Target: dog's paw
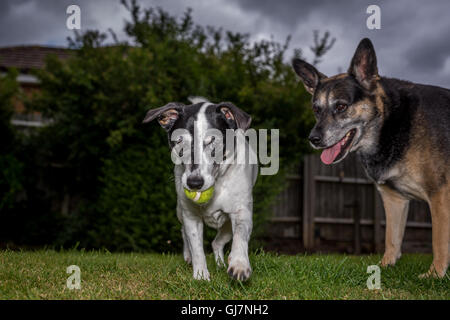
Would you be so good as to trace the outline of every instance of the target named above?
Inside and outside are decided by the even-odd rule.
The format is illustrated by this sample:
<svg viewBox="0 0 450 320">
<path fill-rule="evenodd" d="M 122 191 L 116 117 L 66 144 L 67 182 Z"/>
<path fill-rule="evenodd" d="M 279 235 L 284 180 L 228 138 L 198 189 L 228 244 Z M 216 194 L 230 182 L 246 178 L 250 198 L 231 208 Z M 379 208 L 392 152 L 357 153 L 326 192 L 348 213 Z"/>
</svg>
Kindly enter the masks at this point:
<svg viewBox="0 0 450 320">
<path fill-rule="evenodd" d="M 214 250 L 214 255 L 216 264 L 218 268 L 222 268 L 227 266 L 226 265 L 224 261 L 223 251 L 221 250 L 216 250 L 215 252 Z"/>
<path fill-rule="evenodd" d="M 393 266 L 395 265 L 397 261 L 400 257 L 400 254 L 398 255 L 391 254 L 385 253 L 380 263 L 382 267 Z"/>
<path fill-rule="evenodd" d="M 194 269 L 193 275 L 194 279 L 199 280 L 203 280 L 210 281 L 210 275 L 207 269 L 202 269 L 198 268 L 200 269 Z"/>
<path fill-rule="evenodd" d="M 226 265 L 223 258 L 219 256 L 217 256 L 215 257 L 216 265 L 218 268 L 222 268 L 226 267 Z"/>
<path fill-rule="evenodd" d="M 445 267 L 439 268 L 440 269 L 435 268 L 434 264 L 432 264 L 427 272 L 419 275 L 420 280 L 421 279 L 432 278 L 444 278 L 444 277 L 446 273 L 446 269 Z"/>
<path fill-rule="evenodd" d="M 192 263 L 192 259 L 190 253 L 189 255 L 185 254 L 184 255 L 184 259 L 187 264 L 191 264 Z"/>
<path fill-rule="evenodd" d="M 229 276 L 236 280 L 244 281 L 248 280 L 252 272 L 252 270 L 248 261 L 241 260 L 235 259 L 237 260 L 231 259 L 227 272 Z"/>
</svg>

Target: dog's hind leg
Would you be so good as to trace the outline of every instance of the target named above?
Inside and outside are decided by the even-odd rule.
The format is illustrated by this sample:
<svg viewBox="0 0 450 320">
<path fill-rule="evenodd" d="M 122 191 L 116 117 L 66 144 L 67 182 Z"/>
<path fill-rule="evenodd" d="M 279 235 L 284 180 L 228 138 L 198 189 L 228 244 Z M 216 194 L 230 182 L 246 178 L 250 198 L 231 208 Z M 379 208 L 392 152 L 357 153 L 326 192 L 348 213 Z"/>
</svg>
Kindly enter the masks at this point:
<svg viewBox="0 0 450 320">
<path fill-rule="evenodd" d="M 188 242 L 186 234 L 184 227 L 184 225 L 183 224 L 181 230 L 183 242 L 183 256 L 185 261 L 189 264 L 191 264 L 192 260 L 192 258 Z"/>
<path fill-rule="evenodd" d="M 401 247 L 402 243 L 407 220 L 409 205 L 409 201 L 388 187 L 378 185 L 378 190 L 379 190 L 383 200 L 385 210 L 386 222 L 385 249 L 384 255 L 381 261 L 381 266 L 395 265 L 396 261 L 401 257 Z"/>
<path fill-rule="evenodd" d="M 212 243 L 212 247 L 214 254 L 216 263 L 218 267 L 223 267 L 225 266 L 223 249 L 226 244 L 227 243 L 231 240 L 232 236 L 232 232 L 231 221 L 229 220 L 228 219 L 218 231 L 216 236 Z"/>
<path fill-rule="evenodd" d="M 449 253 L 450 227 L 450 186 L 443 188 L 431 198 L 430 205 L 432 220 L 432 236 L 433 258 L 433 262 L 428 271 L 420 276 L 421 278 L 432 277 L 437 277 L 441 278 L 445 276 L 449 263 L 450 258 Z"/>
</svg>

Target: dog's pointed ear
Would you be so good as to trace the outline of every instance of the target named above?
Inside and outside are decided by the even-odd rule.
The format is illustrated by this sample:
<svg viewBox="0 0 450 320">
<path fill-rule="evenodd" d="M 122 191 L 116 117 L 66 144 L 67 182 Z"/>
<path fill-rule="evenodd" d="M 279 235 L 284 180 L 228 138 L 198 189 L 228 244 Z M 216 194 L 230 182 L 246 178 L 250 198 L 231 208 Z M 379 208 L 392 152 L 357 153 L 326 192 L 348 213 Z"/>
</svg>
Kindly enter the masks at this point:
<svg viewBox="0 0 450 320">
<path fill-rule="evenodd" d="M 364 88 L 369 89 L 373 82 L 378 76 L 377 60 L 374 47 L 372 43 L 368 38 L 363 38 L 359 44 L 352 59 L 348 72 L 348 74 L 352 75 Z"/>
<path fill-rule="evenodd" d="M 313 95 L 315 91 L 318 84 L 321 79 L 326 78 L 326 76 L 318 71 L 314 66 L 310 64 L 303 60 L 296 58 L 292 60 L 292 65 L 295 71 L 300 78 L 304 85 L 306 90 Z"/>
<path fill-rule="evenodd" d="M 222 114 L 226 122 L 228 122 L 233 128 L 232 124 L 234 123 L 237 129 L 241 129 L 245 132 L 250 126 L 251 122 L 251 116 L 230 102 L 223 102 L 218 104 L 217 111 Z"/>
<path fill-rule="evenodd" d="M 165 130 L 169 130 L 173 125 L 180 115 L 184 107 L 184 105 L 180 103 L 171 102 L 162 107 L 149 110 L 144 118 L 143 123 L 147 123 L 155 119 L 157 119 L 159 123 Z"/>
</svg>

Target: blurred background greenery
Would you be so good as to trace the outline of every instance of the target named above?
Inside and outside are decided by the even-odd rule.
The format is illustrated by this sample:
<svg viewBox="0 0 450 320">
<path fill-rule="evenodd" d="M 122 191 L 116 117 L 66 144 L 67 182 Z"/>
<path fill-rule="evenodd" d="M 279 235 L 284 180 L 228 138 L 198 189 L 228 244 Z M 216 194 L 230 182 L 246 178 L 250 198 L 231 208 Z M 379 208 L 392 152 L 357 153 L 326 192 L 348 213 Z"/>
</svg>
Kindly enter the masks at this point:
<svg viewBox="0 0 450 320">
<path fill-rule="evenodd" d="M 131 42 L 119 42 L 113 32 L 87 31 L 68 40 L 73 53 L 70 59 L 62 61 L 53 56 L 48 57 L 45 68 L 35 72 L 41 89 L 30 96 L 23 95 L 16 82 L 14 69 L 0 79 L 0 242 L 3 247 L 37 247 L 41 246 L 99 248 L 121 251 L 178 251 L 182 244 L 179 224 L 175 212 L 176 197 L 166 133 L 156 123 L 141 125 L 146 110 L 174 101 L 186 102 L 189 95 L 205 96 L 214 102 L 231 101 L 251 115 L 253 128 L 280 128 L 280 172 L 274 176 L 259 176 L 254 192 L 254 220 L 253 247 L 261 245 L 257 240 L 264 234 L 274 198 L 285 186 L 285 175 L 310 151 L 306 138 L 314 120 L 309 108 L 310 96 L 298 82 L 286 56 L 290 38 L 282 44 L 272 41 L 249 42 L 249 35 L 224 31 L 219 28 L 198 26 L 193 22 L 190 9 L 180 20 L 160 9 L 143 9 L 134 1 L 124 3 L 131 15 L 124 27 Z M 38 112 L 49 121 L 46 126 L 23 132 L 10 125 L 14 102 L 17 98 L 23 102 L 28 112 Z M 329 32 L 320 37 L 316 32 L 313 50 L 316 64 L 330 47 Z M 214 232 L 208 231 L 205 241 L 210 241 Z M 301 50 L 295 50 L 295 56 L 301 56 Z"/>
</svg>

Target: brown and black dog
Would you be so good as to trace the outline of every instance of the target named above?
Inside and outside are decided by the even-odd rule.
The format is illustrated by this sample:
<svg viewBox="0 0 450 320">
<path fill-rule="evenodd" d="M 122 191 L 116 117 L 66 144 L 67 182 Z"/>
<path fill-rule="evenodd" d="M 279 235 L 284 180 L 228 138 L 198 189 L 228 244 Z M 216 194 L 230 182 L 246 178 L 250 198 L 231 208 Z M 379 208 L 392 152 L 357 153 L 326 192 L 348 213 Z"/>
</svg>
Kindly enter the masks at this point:
<svg viewBox="0 0 450 320">
<path fill-rule="evenodd" d="M 315 67 L 300 59 L 293 59 L 293 67 L 312 96 L 312 104 L 317 122 L 308 138 L 315 149 L 323 149 L 321 159 L 326 164 L 336 163 L 344 159 L 350 151 L 357 153 L 368 175 L 375 183 L 383 199 L 386 217 L 386 233 L 385 252 L 381 262 L 381 266 L 394 265 L 401 255 L 401 245 L 406 223 L 410 198 L 427 201 L 431 210 L 432 224 L 433 262 L 429 270 L 420 277 L 438 276 L 444 278 L 450 258 L 450 90 L 434 86 L 418 84 L 379 76 L 375 51 L 371 41 L 366 38 L 361 41 L 354 55 L 347 73 L 328 77 L 317 71 Z"/>
</svg>

